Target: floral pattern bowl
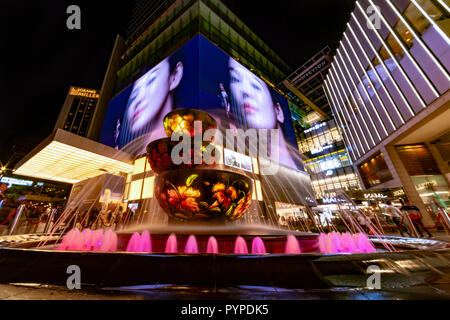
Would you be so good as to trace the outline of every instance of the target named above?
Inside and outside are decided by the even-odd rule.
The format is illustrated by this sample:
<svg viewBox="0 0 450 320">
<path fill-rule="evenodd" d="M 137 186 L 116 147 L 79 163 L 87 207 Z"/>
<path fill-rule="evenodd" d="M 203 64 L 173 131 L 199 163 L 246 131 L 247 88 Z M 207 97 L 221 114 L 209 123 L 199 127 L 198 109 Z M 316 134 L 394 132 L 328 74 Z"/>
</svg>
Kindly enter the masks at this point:
<svg viewBox="0 0 450 320">
<path fill-rule="evenodd" d="M 252 193 L 252 180 L 247 176 L 233 172 L 210 169 L 205 170 L 199 169 L 190 169 L 186 170 L 181 169 L 177 170 L 166 171 L 156 177 L 155 186 L 155 195 L 161 207 L 170 217 L 182 220 L 192 220 L 209 219 L 224 216 L 229 220 L 234 220 L 238 219 L 244 215 L 248 209 L 251 203 Z"/>
<path fill-rule="evenodd" d="M 214 118 L 207 113 L 200 110 L 194 109 L 175 109 L 164 117 L 163 123 L 167 136 L 171 137 L 172 133 L 176 131 L 184 131 L 192 137 L 195 135 L 194 124 L 195 121 L 202 121 L 202 130 L 205 131 L 209 129 L 213 129 L 217 128 L 217 124 Z"/>
<path fill-rule="evenodd" d="M 172 160 L 171 155 L 173 148 L 180 142 L 176 141 L 173 141 L 169 138 L 162 138 L 154 141 L 147 145 L 147 159 L 153 171 L 158 174 L 166 170 L 185 169 L 200 167 L 214 167 L 215 163 L 205 162 L 204 152 L 209 143 L 204 141 L 201 150 L 195 150 L 192 145 L 190 149 L 190 161 L 187 163 L 175 164 Z M 199 157 L 201 157 L 202 163 L 195 164 L 194 161 L 196 152 Z M 211 152 L 212 161 L 214 161 L 215 152 L 221 152 L 216 149 Z M 179 152 L 180 157 L 183 156 L 182 152 Z"/>
</svg>

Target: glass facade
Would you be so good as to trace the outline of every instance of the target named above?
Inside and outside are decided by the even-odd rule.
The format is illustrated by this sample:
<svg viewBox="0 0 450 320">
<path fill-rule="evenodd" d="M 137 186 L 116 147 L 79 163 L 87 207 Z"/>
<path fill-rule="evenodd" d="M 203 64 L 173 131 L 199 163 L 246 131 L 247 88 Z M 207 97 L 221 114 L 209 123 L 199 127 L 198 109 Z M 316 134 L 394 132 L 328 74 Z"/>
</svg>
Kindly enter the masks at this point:
<svg viewBox="0 0 450 320">
<path fill-rule="evenodd" d="M 69 131 L 78 135 L 86 137 L 89 127 L 89 125 L 92 119 L 95 109 L 97 103 L 97 99 L 84 98 L 80 97 L 73 98 L 73 100 L 71 105 L 65 122 L 63 128 L 64 130 Z"/>
<path fill-rule="evenodd" d="M 325 83 L 327 94 L 339 125 L 344 131 L 344 138 L 354 161 L 361 158 L 438 98 L 450 88 L 450 79 L 448 73 L 450 64 L 449 39 L 440 26 L 443 20 L 448 19 L 448 13 L 440 6 L 429 0 L 396 1 L 358 0 L 355 8 L 336 54 Z M 371 18 L 367 13 L 368 6 L 377 7 L 376 13 L 380 23 L 380 28 L 375 28 Z"/>
<path fill-rule="evenodd" d="M 335 197 L 336 191 L 343 190 L 347 192 L 359 189 L 359 185 L 357 177 L 354 172 L 351 160 L 348 155 L 344 145 L 343 138 L 336 124 L 335 119 L 330 121 L 318 123 L 308 129 L 304 130 L 298 134 L 299 142 L 299 150 L 309 159 L 304 161 L 306 170 L 310 175 L 314 192 L 319 203 L 323 203 L 322 199 L 327 198 Z"/>
</svg>

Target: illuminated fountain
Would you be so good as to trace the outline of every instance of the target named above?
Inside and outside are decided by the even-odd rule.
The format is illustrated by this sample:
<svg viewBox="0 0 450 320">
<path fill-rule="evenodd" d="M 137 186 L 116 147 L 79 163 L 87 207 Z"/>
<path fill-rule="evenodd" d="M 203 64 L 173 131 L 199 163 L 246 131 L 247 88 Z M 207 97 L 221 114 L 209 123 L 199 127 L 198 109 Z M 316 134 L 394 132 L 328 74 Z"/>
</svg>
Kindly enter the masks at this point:
<svg viewBox="0 0 450 320">
<path fill-rule="evenodd" d="M 387 277 L 405 285 L 416 283 L 418 279 L 428 275 L 444 275 L 450 271 L 450 253 L 445 242 L 431 240 L 376 236 L 369 237 L 355 226 L 345 233 L 334 232 L 317 234 L 255 226 L 250 228 L 236 224 L 246 213 L 250 206 L 252 197 L 252 180 L 244 174 L 217 169 L 214 164 L 177 165 L 167 159 L 175 145 L 166 138 L 148 144 L 148 161 L 156 173 L 155 196 L 167 216 L 178 224 L 157 227 L 137 226 L 140 230 L 125 229 L 116 232 L 111 229 L 81 230 L 73 229 L 63 235 L 58 234 L 0 237 L 0 282 L 39 282 L 65 285 L 67 277 L 66 270 L 68 265 L 77 265 L 81 268 L 83 283 L 101 286 L 128 286 L 160 283 L 215 287 L 220 286 L 248 285 L 311 288 L 324 288 L 348 286 L 365 286 L 367 277 L 366 270 L 369 265 L 378 265 Z M 202 111 L 177 110 L 166 116 L 165 125 L 169 135 L 180 126 L 193 136 L 192 123 L 194 119 L 201 120 L 206 128 L 215 128 L 214 119 Z M 411 276 L 411 271 L 405 272 L 404 261 L 407 260 L 417 278 Z M 346 282 L 346 274 L 352 281 Z M 436 256 L 441 263 L 436 265 Z M 224 221 L 229 224 L 214 223 Z"/>
</svg>

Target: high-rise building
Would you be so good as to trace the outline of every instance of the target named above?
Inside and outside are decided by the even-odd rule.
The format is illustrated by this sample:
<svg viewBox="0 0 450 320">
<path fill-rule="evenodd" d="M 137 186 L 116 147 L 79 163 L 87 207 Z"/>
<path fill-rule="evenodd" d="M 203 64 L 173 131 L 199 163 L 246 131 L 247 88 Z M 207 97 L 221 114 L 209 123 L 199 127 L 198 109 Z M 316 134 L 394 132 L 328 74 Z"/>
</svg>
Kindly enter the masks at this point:
<svg viewBox="0 0 450 320">
<path fill-rule="evenodd" d="M 300 119 L 294 119 L 299 149 L 305 157 L 305 167 L 310 175 L 313 189 L 317 200 L 319 204 L 328 206 L 332 209 L 338 200 L 337 191 L 343 190 L 350 193 L 360 189 L 359 182 L 345 147 L 340 129 L 336 124 L 323 87 L 323 83 L 332 61 L 331 51 L 328 46 L 316 54 L 283 81 L 280 87 L 289 88 L 302 98 L 305 103 L 299 107 L 303 115 Z"/>
<path fill-rule="evenodd" d="M 83 88 L 71 86 L 68 93 L 59 116 L 55 125 L 55 129 L 59 128 L 81 136 L 86 137 L 90 127 L 96 107 L 99 96 L 99 91 L 92 89 Z"/>
<path fill-rule="evenodd" d="M 93 121 L 85 138 L 57 129 L 54 134 L 29 154 L 16 168 L 21 174 L 37 176 L 74 183 L 69 206 L 81 191 L 95 190 L 89 197 L 92 201 L 119 202 L 146 215 L 149 211 L 154 215 L 161 210 L 154 196 L 156 175 L 146 159 L 146 147 L 151 141 L 166 136 L 163 126 L 163 118 L 170 111 L 180 108 L 201 109 L 216 119 L 219 129 L 230 129 L 234 133 L 238 129 L 279 129 L 279 152 L 258 156 L 246 150 L 232 150 L 224 146 L 217 146 L 221 157 L 218 169 L 246 174 L 253 182 L 253 204 L 245 222 L 263 216 L 276 223 L 281 216 L 301 216 L 306 214 L 307 208 L 316 204 L 309 177 L 300 158 L 291 116 L 290 108 L 300 109 L 290 95 L 276 90 L 275 85 L 285 79 L 291 68 L 219 0 L 179 0 L 159 7 L 155 2 L 138 1 L 127 39 L 117 37 L 102 86 Z M 55 160 L 53 154 L 58 155 L 58 166 L 50 166 Z M 266 172 L 278 167 L 276 175 Z M 96 199 L 94 193 L 101 192 L 100 198 Z"/>
<path fill-rule="evenodd" d="M 304 123 L 311 125 L 322 120 L 324 120 L 332 118 L 332 112 L 328 104 L 325 93 L 322 86 L 325 76 L 332 61 L 331 49 L 329 47 L 325 47 L 287 77 L 280 85 L 295 91 L 306 103 L 302 105 L 302 110 L 307 114 L 303 119 Z"/>
<path fill-rule="evenodd" d="M 447 1 L 423 0 L 400 1 L 384 0 L 358 0 L 325 81 L 326 92 L 338 124 L 343 130 L 344 138 L 356 171 L 363 186 L 368 190 L 401 187 L 409 200 L 425 213 L 425 219 L 431 224 L 430 217 L 426 213 L 436 201 L 448 205 L 450 180 L 448 144 L 450 108 L 449 93 L 450 84 L 449 9 Z"/>
</svg>

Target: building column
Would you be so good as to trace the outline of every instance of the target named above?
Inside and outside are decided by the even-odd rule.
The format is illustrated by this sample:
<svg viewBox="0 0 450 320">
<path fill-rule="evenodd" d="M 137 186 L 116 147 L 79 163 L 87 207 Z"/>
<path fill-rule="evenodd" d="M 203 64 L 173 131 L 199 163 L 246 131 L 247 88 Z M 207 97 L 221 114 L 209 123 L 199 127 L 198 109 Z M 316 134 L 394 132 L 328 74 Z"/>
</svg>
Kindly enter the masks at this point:
<svg viewBox="0 0 450 320">
<path fill-rule="evenodd" d="M 392 146 L 386 146 L 385 148 L 391 160 L 397 174 L 402 184 L 405 193 L 408 198 L 411 204 L 419 208 L 420 212 L 422 213 L 424 225 L 429 227 L 434 225 L 435 223 L 430 215 L 426 209 L 426 207 L 414 185 L 414 184 L 410 176 L 402 162 L 396 150 L 395 151 L 395 146 L 391 145 Z"/>
<path fill-rule="evenodd" d="M 425 144 L 434 159 L 439 170 L 445 179 L 447 183 L 447 184 L 450 188 L 450 168 L 449 164 L 445 161 L 443 159 L 436 145 L 428 142 Z"/>
</svg>

